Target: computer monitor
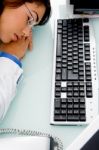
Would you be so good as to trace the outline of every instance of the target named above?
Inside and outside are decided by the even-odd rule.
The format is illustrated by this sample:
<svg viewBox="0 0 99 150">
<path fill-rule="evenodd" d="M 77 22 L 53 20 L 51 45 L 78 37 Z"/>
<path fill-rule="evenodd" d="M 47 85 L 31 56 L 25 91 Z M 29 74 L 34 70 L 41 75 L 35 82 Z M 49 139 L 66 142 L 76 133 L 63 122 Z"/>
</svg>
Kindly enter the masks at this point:
<svg viewBox="0 0 99 150">
<path fill-rule="evenodd" d="M 75 2 L 75 0 L 70 0 L 70 4 L 74 4 Z"/>
<path fill-rule="evenodd" d="M 70 0 L 70 4 L 73 4 L 74 6 L 74 14 L 99 14 L 99 0 Z"/>
<path fill-rule="evenodd" d="M 76 5 L 79 6 L 93 8 L 94 7 L 95 8 L 99 8 L 99 5 L 96 4 L 99 4 L 99 0 L 70 0 L 70 4 L 74 4 L 76 7 Z"/>
</svg>

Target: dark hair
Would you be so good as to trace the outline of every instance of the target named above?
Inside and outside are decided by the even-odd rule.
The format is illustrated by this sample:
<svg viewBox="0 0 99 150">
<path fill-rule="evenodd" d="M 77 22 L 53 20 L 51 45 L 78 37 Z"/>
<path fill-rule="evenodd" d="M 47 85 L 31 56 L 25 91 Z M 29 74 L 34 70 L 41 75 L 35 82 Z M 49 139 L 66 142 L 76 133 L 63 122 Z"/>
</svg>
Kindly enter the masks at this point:
<svg viewBox="0 0 99 150">
<path fill-rule="evenodd" d="M 47 22 L 49 18 L 51 13 L 51 9 L 50 0 L 0 0 L 0 13 L 1 15 L 5 6 L 14 7 L 15 7 L 15 8 L 20 6 L 24 4 L 26 2 L 32 3 L 35 2 L 39 4 L 43 4 L 46 8 L 45 13 L 44 15 L 39 23 L 39 25 L 43 25 Z"/>
</svg>

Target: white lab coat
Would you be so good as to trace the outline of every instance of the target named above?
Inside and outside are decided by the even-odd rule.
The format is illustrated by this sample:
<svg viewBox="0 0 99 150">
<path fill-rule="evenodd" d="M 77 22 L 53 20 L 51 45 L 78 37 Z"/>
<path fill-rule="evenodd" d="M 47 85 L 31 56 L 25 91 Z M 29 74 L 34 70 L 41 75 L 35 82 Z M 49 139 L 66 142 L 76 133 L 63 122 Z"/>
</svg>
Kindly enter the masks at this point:
<svg viewBox="0 0 99 150">
<path fill-rule="evenodd" d="M 2 56 L 4 57 L 0 56 L 0 121 L 2 121 L 4 117 L 5 116 L 8 109 L 11 103 L 11 102 L 15 96 L 17 87 L 17 85 L 21 76 L 23 72 L 22 68 L 15 62 L 16 61 L 11 58 L 8 58 L 4 56 Z M 16 57 L 14 58 L 16 59 L 21 63 Z"/>
</svg>

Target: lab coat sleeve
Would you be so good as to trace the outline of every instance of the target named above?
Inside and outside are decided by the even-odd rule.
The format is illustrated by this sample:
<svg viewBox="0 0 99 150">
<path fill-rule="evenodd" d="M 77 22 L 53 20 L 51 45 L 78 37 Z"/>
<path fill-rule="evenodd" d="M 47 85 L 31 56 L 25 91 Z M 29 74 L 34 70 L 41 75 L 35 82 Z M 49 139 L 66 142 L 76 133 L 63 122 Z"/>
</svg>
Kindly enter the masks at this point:
<svg viewBox="0 0 99 150">
<path fill-rule="evenodd" d="M 23 71 L 20 65 L 21 65 L 21 63 L 17 58 L 12 55 L 7 54 L 7 56 L 6 53 L 4 55 L 0 55 L 0 122 L 1 122 L 6 114 L 7 111 L 11 103 L 11 102 L 15 96 L 17 88 L 17 86 L 22 75 Z M 12 57 L 9 57 L 10 56 Z"/>
</svg>

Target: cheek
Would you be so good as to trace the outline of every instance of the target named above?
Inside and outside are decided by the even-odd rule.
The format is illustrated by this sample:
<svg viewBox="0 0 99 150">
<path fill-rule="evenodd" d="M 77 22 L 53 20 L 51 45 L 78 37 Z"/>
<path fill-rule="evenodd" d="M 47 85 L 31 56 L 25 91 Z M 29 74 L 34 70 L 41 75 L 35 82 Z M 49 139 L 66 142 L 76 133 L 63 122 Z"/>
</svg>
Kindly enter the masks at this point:
<svg viewBox="0 0 99 150">
<path fill-rule="evenodd" d="M 21 33 L 25 27 L 26 25 L 26 21 L 27 17 L 23 10 L 24 10 L 23 7 L 20 7 L 16 9 L 6 9 L 5 7 L 5 9 L 0 17 L 0 35 L 1 41 L 2 39 L 7 41 L 11 41 L 11 39 L 14 33 L 16 33 L 21 34 Z"/>
<path fill-rule="evenodd" d="M 5 11 L 1 17 L 1 20 L 2 28 L 6 28 L 4 29 L 7 30 L 9 32 L 10 31 L 11 33 L 11 30 L 20 30 L 23 26 L 24 28 L 24 26 L 26 23 L 26 17 L 22 11 L 20 9 L 22 8 L 18 9 L 14 9 L 16 10 L 11 9 L 9 12 Z"/>
<path fill-rule="evenodd" d="M 2 23 L 1 21 L 0 32 L 0 37 L 3 42 L 6 43 L 10 42 L 12 37 L 14 33 L 19 33 L 20 34 L 26 25 L 26 19 L 25 19 L 22 17 L 19 18 L 15 17 L 7 17 L 10 19 L 3 18 Z"/>
<path fill-rule="evenodd" d="M 12 24 L 8 21 L 9 22 L 1 24 L 0 33 L 0 39 L 5 43 L 9 43 L 11 41 L 11 37 L 13 33 L 14 29 Z M 7 26 L 7 24 L 8 24 L 8 25 Z"/>
<path fill-rule="evenodd" d="M 25 18 L 24 20 L 21 16 L 20 18 L 16 17 L 14 18 L 10 18 L 7 20 L 6 21 L 4 25 L 4 27 L 7 29 L 4 29 L 8 31 L 8 34 L 10 32 L 14 32 L 12 31 L 16 32 L 17 31 L 18 32 L 22 30 L 22 27 L 23 29 L 26 25 L 26 23 Z"/>
</svg>

